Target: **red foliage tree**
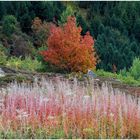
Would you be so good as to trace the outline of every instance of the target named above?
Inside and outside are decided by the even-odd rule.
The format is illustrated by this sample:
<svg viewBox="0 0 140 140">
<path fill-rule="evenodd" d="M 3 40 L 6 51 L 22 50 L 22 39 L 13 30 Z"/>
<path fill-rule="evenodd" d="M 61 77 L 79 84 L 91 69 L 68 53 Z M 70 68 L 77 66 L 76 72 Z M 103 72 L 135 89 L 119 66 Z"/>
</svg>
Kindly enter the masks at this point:
<svg viewBox="0 0 140 140">
<path fill-rule="evenodd" d="M 81 27 L 77 27 L 76 25 L 76 21 L 75 17 L 68 17 L 67 23 L 62 26 L 56 27 L 58 26 L 53 25 L 51 26 L 50 31 L 50 35 L 47 40 L 48 50 L 41 52 L 42 56 L 43 55 L 45 60 L 51 64 L 52 64 L 58 68 L 61 69 L 73 72 L 79 72 L 77 71 L 85 72 L 89 69 L 95 68 L 96 64 L 96 60 L 94 48 L 93 49 L 94 41 L 92 37 L 91 37 L 89 32 L 87 32 L 85 36 L 81 36 L 81 31 L 82 31 Z"/>
</svg>

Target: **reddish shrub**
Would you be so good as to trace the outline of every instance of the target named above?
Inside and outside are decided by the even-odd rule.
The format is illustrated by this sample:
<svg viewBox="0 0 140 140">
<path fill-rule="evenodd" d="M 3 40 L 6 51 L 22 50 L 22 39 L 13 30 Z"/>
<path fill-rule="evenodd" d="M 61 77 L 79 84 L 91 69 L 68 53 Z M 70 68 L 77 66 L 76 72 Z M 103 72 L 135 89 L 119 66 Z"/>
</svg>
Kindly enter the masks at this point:
<svg viewBox="0 0 140 140">
<path fill-rule="evenodd" d="M 95 68 L 96 64 L 96 60 L 94 48 L 93 49 L 94 41 L 92 37 L 91 37 L 89 32 L 87 32 L 85 36 L 81 36 L 81 34 L 82 28 L 76 26 L 76 19 L 73 17 L 68 17 L 67 23 L 62 26 L 56 27 L 58 26 L 52 25 L 50 28 L 50 34 L 47 41 L 48 49 L 48 50 L 41 52 L 41 53 L 46 61 L 58 68 L 62 70 L 73 71 L 77 72 L 78 71 L 87 72 L 88 69 Z"/>
</svg>

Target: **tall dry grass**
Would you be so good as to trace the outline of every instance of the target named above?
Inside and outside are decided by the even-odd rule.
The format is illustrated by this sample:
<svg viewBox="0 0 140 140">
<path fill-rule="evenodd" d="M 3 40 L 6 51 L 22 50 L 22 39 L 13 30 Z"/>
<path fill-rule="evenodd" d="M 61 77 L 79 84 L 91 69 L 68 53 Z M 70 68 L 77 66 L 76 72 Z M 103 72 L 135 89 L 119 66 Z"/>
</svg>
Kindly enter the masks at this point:
<svg viewBox="0 0 140 140">
<path fill-rule="evenodd" d="M 68 81 L 63 81 L 58 78 L 56 81 L 42 79 L 40 82 L 37 79 L 32 86 L 25 83 L 19 84 L 15 82 L 10 84 L 6 89 L 0 89 L 0 138 L 140 138 L 140 99 L 136 99 L 131 96 L 114 89 L 110 86 L 103 84 L 101 88 L 94 87 L 92 81 L 88 86 L 83 86 L 75 80 L 73 84 Z"/>
</svg>

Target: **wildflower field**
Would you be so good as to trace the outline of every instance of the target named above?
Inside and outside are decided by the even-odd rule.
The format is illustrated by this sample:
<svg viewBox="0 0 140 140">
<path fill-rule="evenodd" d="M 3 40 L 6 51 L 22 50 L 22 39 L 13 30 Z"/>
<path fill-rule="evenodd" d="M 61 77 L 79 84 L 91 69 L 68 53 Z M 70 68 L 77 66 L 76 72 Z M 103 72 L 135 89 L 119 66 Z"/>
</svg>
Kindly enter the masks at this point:
<svg viewBox="0 0 140 140">
<path fill-rule="evenodd" d="M 55 81 L 42 79 L 41 81 L 37 80 L 31 85 L 25 83 L 19 84 L 15 82 L 11 83 L 8 87 L 0 90 L 0 138 L 140 138 L 140 99 L 113 89 L 110 85 L 104 84 L 100 88 L 94 85 L 94 81 L 90 81 L 90 83 L 85 85 L 80 83 L 75 79 L 73 83 L 67 80 L 65 81 L 56 78 Z"/>
</svg>

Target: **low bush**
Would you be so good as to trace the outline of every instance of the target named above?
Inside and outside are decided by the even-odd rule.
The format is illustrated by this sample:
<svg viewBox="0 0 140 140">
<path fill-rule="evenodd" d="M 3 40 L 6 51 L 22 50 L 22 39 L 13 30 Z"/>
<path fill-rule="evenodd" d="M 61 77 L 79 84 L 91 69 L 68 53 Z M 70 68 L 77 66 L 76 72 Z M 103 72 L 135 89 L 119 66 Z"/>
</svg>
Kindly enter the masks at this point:
<svg viewBox="0 0 140 140">
<path fill-rule="evenodd" d="M 135 58 L 133 61 L 132 67 L 130 68 L 129 73 L 132 77 L 134 77 L 135 80 L 139 80 L 140 82 L 140 59 L 139 58 Z"/>
<path fill-rule="evenodd" d="M 0 65 L 4 65 L 6 63 L 7 57 L 3 51 L 0 51 Z"/>
<path fill-rule="evenodd" d="M 20 58 L 14 57 L 10 57 L 12 58 L 8 59 L 7 63 L 6 61 L 6 66 L 17 69 L 18 70 L 24 70 L 34 72 L 42 69 L 42 63 L 37 60 L 36 58 L 34 59 L 33 59 L 30 57 L 25 57 L 25 59 L 21 59 L 21 56 Z"/>
<path fill-rule="evenodd" d="M 121 76 L 123 75 L 119 74 L 117 75 L 117 79 L 118 79 L 123 83 L 130 85 L 136 86 L 140 86 L 140 81 L 133 79 L 135 78 L 129 75 L 127 76 Z"/>
<path fill-rule="evenodd" d="M 16 17 L 15 17 L 12 15 L 6 15 L 5 17 L 4 15 L 2 26 L 3 32 L 6 36 L 10 36 L 16 31 L 17 27 L 17 21 Z"/>
<path fill-rule="evenodd" d="M 49 34 L 49 28 L 50 24 L 46 22 L 42 22 L 40 18 L 36 17 L 36 19 L 35 17 L 32 23 L 32 28 L 31 26 L 33 33 L 33 43 L 36 48 L 37 48 L 43 45 L 46 45 L 46 39 L 48 38 Z"/>
<path fill-rule="evenodd" d="M 4 65 L 5 64 L 7 59 L 6 52 L 7 51 L 0 43 L 0 65 Z"/>
<path fill-rule="evenodd" d="M 105 77 L 108 78 L 106 77 L 111 78 L 117 78 L 117 74 L 115 73 L 107 72 L 101 69 L 94 72 L 99 76 Z"/>
<path fill-rule="evenodd" d="M 45 63 L 44 66 L 42 62 L 43 58 L 42 59 L 41 61 L 41 55 L 39 55 L 39 51 L 34 51 L 33 54 L 35 55 L 34 59 L 29 56 L 24 57 L 26 58 L 18 57 L 14 57 L 16 56 L 11 57 L 7 57 L 8 55 L 8 50 L 6 49 L 1 45 L 0 46 L 0 65 L 3 65 L 8 67 L 13 68 L 17 70 L 24 70 L 33 72 L 38 71 L 44 71 L 45 68 L 46 70 Z M 36 57 L 37 55 L 38 52 L 38 57 Z"/>
</svg>

